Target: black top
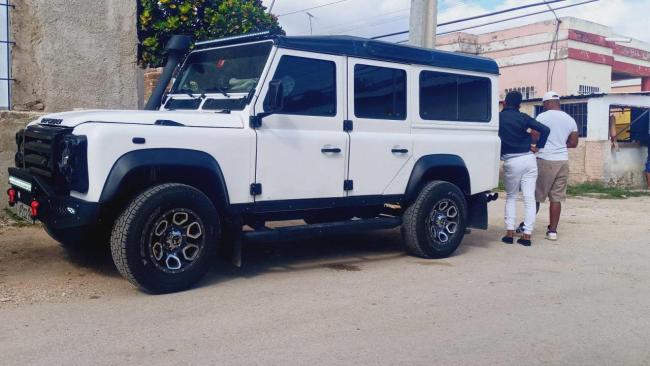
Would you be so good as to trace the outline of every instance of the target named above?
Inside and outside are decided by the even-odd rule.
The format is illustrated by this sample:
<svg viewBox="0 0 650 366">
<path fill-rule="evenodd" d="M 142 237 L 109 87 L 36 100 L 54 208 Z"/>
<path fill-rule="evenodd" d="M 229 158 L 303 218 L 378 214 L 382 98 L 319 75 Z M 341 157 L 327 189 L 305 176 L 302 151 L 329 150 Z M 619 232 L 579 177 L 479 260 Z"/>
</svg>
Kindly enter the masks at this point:
<svg viewBox="0 0 650 366">
<path fill-rule="evenodd" d="M 268 39 L 274 42 L 278 47 L 303 51 L 347 56 L 407 64 L 414 64 L 447 68 L 493 74 L 499 75 L 499 69 L 497 63 L 492 59 L 473 55 L 422 48 L 351 36 L 285 36 L 272 34 L 268 32 L 258 32 L 249 34 L 206 41 L 196 43 L 195 49 L 199 49 L 234 44 L 241 44 Z"/>
<path fill-rule="evenodd" d="M 493 59 L 471 55 L 416 47 L 350 36 L 276 36 L 273 41 L 279 47 L 305 51 L 342 55 L 370 59 L 410 64 L 415 64 L 495 74 L 499 74 L 498 64 Z"/>
<path fill-rule="evenodd" d="M 531 136 L 527 131 L 529 128 L 540 133 L 540 137 L 537 143 L 537 148 L 543 148 L 545 145 L 550 132 L 549 128 L 528 115 L 513 108 L 504 108 L 499 115 L 499 136 L 501 140 L 501 155 L 525 153 L 529 151 L 532 140 Z"/>
</svg>

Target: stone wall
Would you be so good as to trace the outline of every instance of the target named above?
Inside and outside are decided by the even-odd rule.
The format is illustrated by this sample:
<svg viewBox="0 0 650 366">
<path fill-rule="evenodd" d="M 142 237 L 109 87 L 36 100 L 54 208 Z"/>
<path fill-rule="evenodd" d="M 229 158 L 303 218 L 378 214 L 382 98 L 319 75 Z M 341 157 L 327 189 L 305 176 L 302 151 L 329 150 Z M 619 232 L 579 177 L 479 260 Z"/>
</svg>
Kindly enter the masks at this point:
<svg viewBox="0 0 650 366">
<path fill-rule="evenodd" d="M 109 0 L 99 1 L 77 0 L 14 0 L 15 7 L 11 12 L 11 37 L 16 43 L 12 50 L 12 75 L 16 79 L 13 85 L 13 107 L 17 110 L 61 111 L 76 108 L 113 108 L 136 109 L 141 105 L 142 71 L 137 65 L 136 0 Z"/>
<path fill-rule="evenodd" d="M 14 160 L 16 149 L 15 135 L 17 131 L 24 127 L 30 122 L 42 115 L 41 113 L 29 112 L 22 112 L 4 111 L 0 113 L 0 191 L 4 193 L 8 187 L 8 174 L 7 170 L 10 166 L 14 166 Z M 4 196 L 0 200 L 0 209 L 7 208 L 7 201 Z"/>
<path fill-rule="evenodd" d="M 144 71 L 143 95 L 143 100 L 145 105 L 152 93 L 162 73 L 163 68 L 151 68 L 153 69 L 148 69 Z"/>
</svg>

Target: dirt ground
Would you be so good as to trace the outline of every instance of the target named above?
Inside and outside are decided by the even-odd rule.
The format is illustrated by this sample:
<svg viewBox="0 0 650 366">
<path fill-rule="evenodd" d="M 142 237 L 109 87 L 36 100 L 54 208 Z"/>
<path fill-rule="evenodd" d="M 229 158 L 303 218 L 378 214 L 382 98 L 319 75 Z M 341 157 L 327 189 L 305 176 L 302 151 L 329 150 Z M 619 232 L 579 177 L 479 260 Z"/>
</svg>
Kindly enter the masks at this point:
<svg viewBox="0 0 650 366">
<path fill-rule="evenodd" d="M 558 243 L 543 240 L 543 230 L 536 231 L 532 248 L 500 244 L 503 199 L 490 206 L 490 231 L 473 231 L 452 258 L 430 261 L 403 255 L 398 229 L 297 243 L 274 243 L 245 248 L 244 265 L 240 270 L 221 260 L 195 290 L 157 297 L 141 293 L 120 277 L 112 265 L 108 251 L 78 254 L 67 252 L 48 237 L 39 226 L 17 227 L 5 219 L 0 230 L 0 365 L 182 364 L 191 359 L 196 364 L 375 364 L 514 365 L 581 364 L 650 365 L 650 197 L 621 200 L 571 198 L 566 204 Z M 537 227 L 544 228 L 548 222 L 545 205 Z"/>
</svg>

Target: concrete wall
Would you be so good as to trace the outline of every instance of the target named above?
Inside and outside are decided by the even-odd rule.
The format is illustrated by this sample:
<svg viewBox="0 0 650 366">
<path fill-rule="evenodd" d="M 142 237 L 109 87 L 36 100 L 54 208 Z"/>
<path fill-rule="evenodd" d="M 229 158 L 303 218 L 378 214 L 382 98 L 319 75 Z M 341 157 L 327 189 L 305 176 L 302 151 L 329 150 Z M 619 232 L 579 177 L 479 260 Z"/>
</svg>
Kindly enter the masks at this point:
<svg viewBox="0 0 650 366">
<path fill-rule="evenodd" d="M 11 3 L 16 5 L 12 12 L 12 39 L 17 42 L 13 50 L 12 73 L 15 80 L 13 87 L 13 99 L 14 109 L 56 111 L 69 110 L 75 108 L 138 108 L 142 85 L 142 72 L 136 65 L 136 47 L 137 43 L 136 24 L 136 0 L 107 0 L 99 1 L 77 0 L 16 0 Z"/>
<path fill-rule="evenodd" d="M 36 119 L 43 114 L 32 112 L 22 112 L 4 111 L 0 113 L 0 192 L 5 192 L 8 186 L 8 175 L 7 170 L 10 166 L 14 166 L 14 160 L 16 149 L 15 135 L 17 131 L 24 127 L 30 122 Z M 3 196 L 0 200 L 0 209 L 7 208 L 7 200 Z"/>
<path fill-rule="evenodd" d="M 566 93 L 558 92 L 563 95 L 579 95 L 579 86 L 584 85 L 594 87 L 598 87 L 600 93 L 611 93 L 611 66 L 607 65 L 592 63 L 570 59 L 565 61 L 567 66 L 566 75 Z"/>
</svg>

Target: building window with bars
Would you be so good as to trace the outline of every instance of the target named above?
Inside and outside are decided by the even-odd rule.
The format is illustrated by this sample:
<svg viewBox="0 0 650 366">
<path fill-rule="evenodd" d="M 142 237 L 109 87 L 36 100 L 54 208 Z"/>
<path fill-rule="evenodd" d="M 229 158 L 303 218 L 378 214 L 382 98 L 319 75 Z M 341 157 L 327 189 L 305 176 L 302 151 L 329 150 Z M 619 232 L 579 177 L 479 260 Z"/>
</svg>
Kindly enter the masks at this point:
<svg viewBox="0 0 650 366">
<path fill-rule="evenodd" d="M 587 137 L 587 102 L 583 103 L 567 103 L 561 105 L 561 109 L 572 117 L 576 122 L 578 129 L 579 137 Z M 544 111 L 543 106 L 537 105 L 535 108 L 535 116 L 539 115 Z"/>
<path fill-rule="evenodd" d="M 579 85 L 578 95 L 587 95 L 600 93 L 600 88 L 595 86 L 581 85 Z"/>
<path fill-rule="evenodd" d="M 506 91 L 504 95 L 512 91 L 517 91 L 521 93 L 523 97 L 524 100 L 530 99 L 534 98 L 536 94 L 535 87 L 533 86 L 526 86 L 524 87 L 507 88 L 503 91 Z"/>
</svg>

